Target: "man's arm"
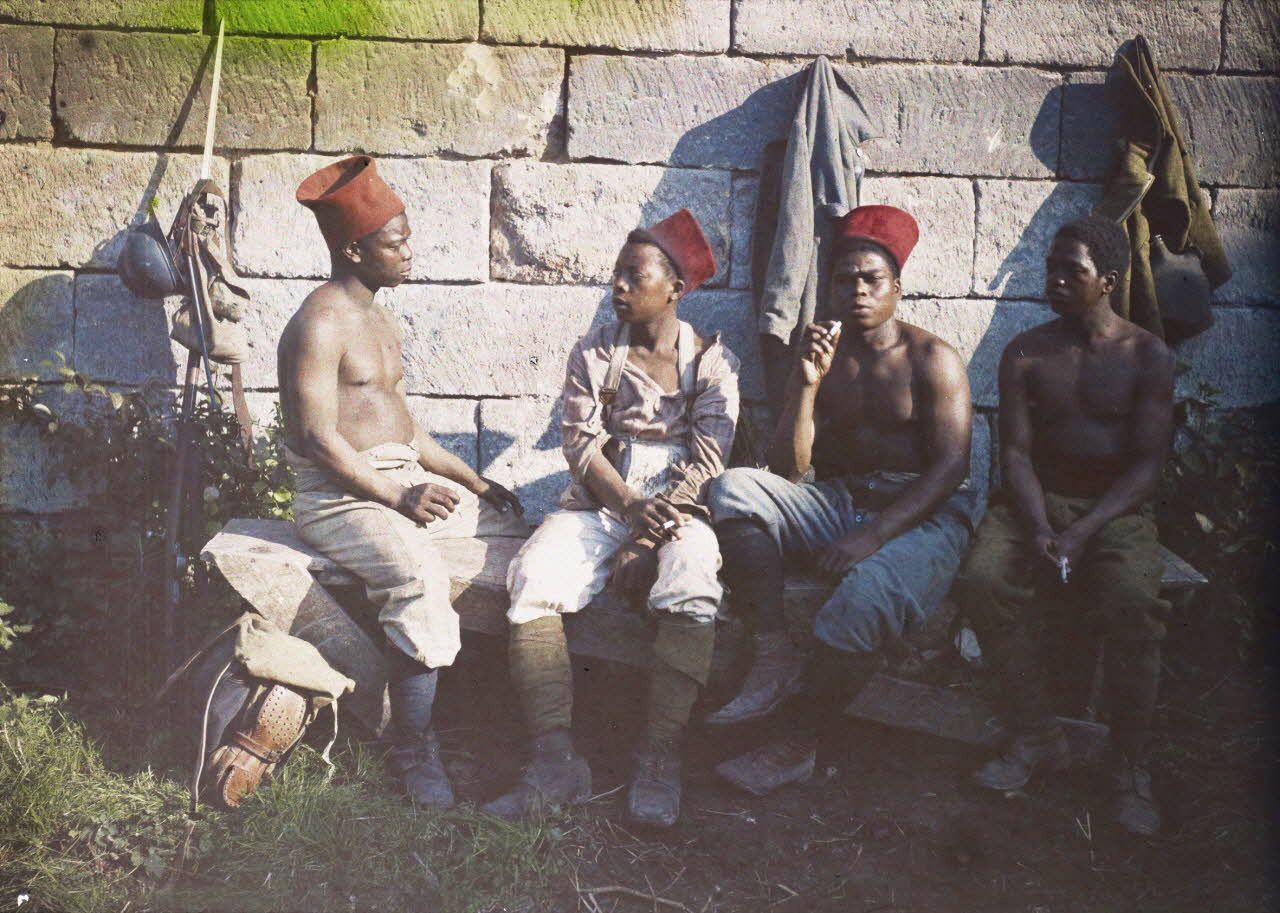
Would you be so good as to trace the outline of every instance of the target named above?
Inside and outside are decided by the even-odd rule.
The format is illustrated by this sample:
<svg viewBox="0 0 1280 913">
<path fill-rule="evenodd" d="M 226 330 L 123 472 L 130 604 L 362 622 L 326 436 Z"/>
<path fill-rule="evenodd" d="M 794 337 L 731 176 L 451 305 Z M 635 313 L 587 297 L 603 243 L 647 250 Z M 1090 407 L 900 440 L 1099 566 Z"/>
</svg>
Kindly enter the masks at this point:
<svg viewBox="0 0 1280 913">
<path fill-rule="evenodd" d="M 808 325 L 797 359 L 787 383 L 784 404 L 777 422 L 768 453 L 770 470 L 796 483 L 810 469 L 815 431 L 815 405 L 821 382 L 832 366 L 841 331 L 830 322 Z"/>
<path fill-rule="evenodd" d="M 342 329 L 320 312 L 301 324 L 285 369 L 288 373 L 287 388 L 294 392 L 299 441 L 307 458 L 317 464 L 325 474 L 344 489 L 357 496 L 393 508 L 420 523 L 447 517 L 457 499 L 453 494 L 433 486 L 406 487 L 377 472 L 337 430 L 338 410 L 338 371 L 345 349 Z"/>
<path fill-rule="evenodd" d="M 840 575 L 875 552 L 887 542 L 920 524 L 948 498 L 968 474 L 972 424 L 972 408 L 967 376 L 963 362 L 952 348 L 939 342 L 927 356 L 923 367 L 921 421 L 929 462 L 920 475 L 901 490 L 891 503 L 878 513 L 874 521 L 866 527 L 857 527 L 816 555 L 817 565 L 829 574 Z"/>
<path fill-rule="evenodd" d="M 480 497 L 488 501 L 501 512 L 511 508 L 523 515 L 523 508 L 516 496 L 501 485 L 476 473 L 467 463 L 437 443 L 431 436 L 415 419 L 413 444 L 419 454 L 418 462 L 424 470 L 456 482 Z M 397 384 L 397 391 L 401 397 L 407 398 L 404 391 L 404 381 Z"/>
<path fill-rule="evenodd" d="M 1089 511 L 1078 519 L 1058 537 L 1058 553 L 1074 563 L 1087 541 L 1113 519 L 1133 511 L 1151 496 L 1159 482 L 1172 437 L 1173 423 L 1173 357 L 1159 339 L 1149 338 L 1140 346 L 1141 372 L 1139 376 L 1132 419 L 1133 463 L 1097 500 Z"/>
<path fill-rule="evenodd" d="M 999 369 L 999 403 L 998 422 L 1000 459 L 1004 486 L 1010 495 L 1015 513 L 1019 517 L 1036 553 L 1050 560 L 1056 560 L 1053 544 L 1055 534 L 1048 521 L 1043 487 L 1035 472 L 1031 458 L 1032 430 L 1027 382 L 1027 363 L 1015 338 L 1003 351 Z"/>
</svg>

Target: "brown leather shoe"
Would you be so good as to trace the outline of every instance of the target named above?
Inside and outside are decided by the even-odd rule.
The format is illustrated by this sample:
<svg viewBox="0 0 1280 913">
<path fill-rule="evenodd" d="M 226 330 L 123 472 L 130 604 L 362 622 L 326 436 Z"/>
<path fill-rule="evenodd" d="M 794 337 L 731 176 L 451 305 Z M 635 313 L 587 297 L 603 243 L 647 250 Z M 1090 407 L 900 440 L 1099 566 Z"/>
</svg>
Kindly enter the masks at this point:
<svg viewBox="0 0 1280 913">
<path fill-rule="evenodd" d="M 758 796 L 764 796 L 789 783 L 804 783 L 812 776 L 816 762 L 817 738 L 813 733 L 804 732 L 792 734 L 740 756 L 724 762 L 716 767 L 716 774 L 739 788 Z"/>
<path fill-rule="evenodd" d="M 650 740 L 637 751 L 627 794 L 627 815 L 632 822 L 653 827 L 671 827 L 679 819 L 682 790 L 682 758 L 678 747 L 671 741 Z"/>
<path fill-rule="evenodd" d="M 1004 791 L 1020 789 L 1028 783 L 1034 773 L 1039 770 L 1061 771 L 1070 766 L 1070 749 L 1063 731 L 1056 723 L 1051 728 L 1038 732 L 1022 732 L 1014 735 L 999 756 L 986 763 L 972 774 L 972 780 L 976 785 L 989 789 Z"/>
<path fill-rule="evenodd" d="M 772 712 L 787 698 L 800 690 L 804 666 L 802 655 L 784 631 L 753 636 L 753 663 L 744 680 L 738 695 L 726 705 L 705 717 L 705 723 L 712 726 L 737 724 L 761 718 Z"/>
</svg>

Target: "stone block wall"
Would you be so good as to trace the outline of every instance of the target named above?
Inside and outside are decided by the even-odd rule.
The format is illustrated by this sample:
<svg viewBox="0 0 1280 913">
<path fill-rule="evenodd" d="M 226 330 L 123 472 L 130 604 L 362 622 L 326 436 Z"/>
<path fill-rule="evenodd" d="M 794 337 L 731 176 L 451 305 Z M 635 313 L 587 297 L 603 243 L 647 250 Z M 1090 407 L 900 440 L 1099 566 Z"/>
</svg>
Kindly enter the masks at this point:
<svg viewBox="0 0 1280 913">
<path fill-rule="evenodd" d="M 551 505 L 566 476 L 558 449 L 556 402 L 566 350 L 586 328 L 610 318 L 606 295 L 613 258 L 627 231 L 687 205 L 703 220 L 721 268 L 682 308 L 699 328 L 721 331 L 744 362 L 744 392 L 750 401 L 763 396 L 750 301 L 750 237 L 761 149 L 784 132 L 800 72 L 816 54 L 830 55 L 855 87 L 878 129 L 864 149 L 869 167 L 863 201 L 902 204 L 917 214 L 924 234 L 904 277 L 904 315 L 953 342 L 968 360 L 979 419 L 975 473 L 985 476 L 997 357 L 1013 334 L 1051 316 L 1042 299 L 1042 253 L 1057 224 L 1092 207 L 1106 166 L 1111 122 L 1101 83 L 1119 42 L 1141 32 L 1149 38 L 1174 94 L 1236 276 L 1216 293 L 1217 327 L 1181 348 L 1184 391 L 1200 379 L 1217 386 L 1224 406 L 1251 407 L 1280 398 L 1280 155 L 1280 4 L 1272 0 L 172 0 L 0 0 L 0 385 L 30 374 L 52 384 L 54 352 L 92 379 L 123 388 L 155 380 L 175 385 L 183 354 L 166 339 L 171 302 L 139 301 L 113 274 L 122 234 L 153 201 L 164 225 L 198 172 L 217 20 L 227 27 L 215 168 L 233 207 L 232 255 L 254 296 L 246 374 L 256 415 L 268 419 L 275 401 L 274 347 L 281 327 L 328 267 L 319 232 L 292 194 L 302 176 L 341 155 L 369 151 L 407 202 L 417 255 L 412 280 L 384 297 L 405 328 L 407 379 L 413 412 L 448 448 L 518 489 L 538 512 Z M 84 501 L 76 486 L 44 487 L 40 437 L 0 428 L 0 514 L 73 512 Z"/>
</svg>

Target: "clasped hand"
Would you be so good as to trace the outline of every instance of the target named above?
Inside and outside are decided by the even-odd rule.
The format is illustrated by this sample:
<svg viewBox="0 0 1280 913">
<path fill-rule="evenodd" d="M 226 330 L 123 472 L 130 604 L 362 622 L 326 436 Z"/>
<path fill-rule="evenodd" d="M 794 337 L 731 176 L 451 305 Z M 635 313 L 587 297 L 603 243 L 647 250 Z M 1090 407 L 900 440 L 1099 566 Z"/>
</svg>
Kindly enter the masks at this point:
<svg viewBox="0 0 1280 913">
<path fill-rule="evenodd" d="M 817 571 L 825 576 L 837 578 L 843 577 L 851 568 L 877 551 L 882 544 L 878 536 L 869 529 L 858 529 L 815 551 L 812 556 Z"/>
</svg>

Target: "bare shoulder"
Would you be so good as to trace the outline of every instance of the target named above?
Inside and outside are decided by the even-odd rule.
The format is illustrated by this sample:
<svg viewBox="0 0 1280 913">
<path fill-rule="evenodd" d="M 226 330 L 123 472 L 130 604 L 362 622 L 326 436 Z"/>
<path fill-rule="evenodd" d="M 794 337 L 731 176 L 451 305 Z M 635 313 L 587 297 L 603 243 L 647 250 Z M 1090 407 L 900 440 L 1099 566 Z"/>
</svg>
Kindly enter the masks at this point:
<svg viewBox="0 0 1280 913">
<path fill-rule="evenodd" d="M 920 327 L 899 321 L 902 338 L 908 349 L 908 356 L 914 364 L 932 374 L 953 374 L 958 371 L 963 373 L 964 367 L 963 359 L 952 345 L 938 336 Z"/>
<path fill-rule="evenodd" d="M 280 346 L 282 351 L 293 351 L 318 345 L 331 345 L 342 339 L 347 328 L 348 316 L 340 305 L 339 298 L 326 283 L 310 293 L 289 320 L 282 334 Z"/>
<path fill-rule="evenodd" d="M 1174 360 L 1174 356 L 1166 344 L 1159 337 L 1145 329 L 1132 323 L 1132 337 L 1135 355 L 1141 364 L 1149 368 L 1172 367 Z"/>
</svg>

